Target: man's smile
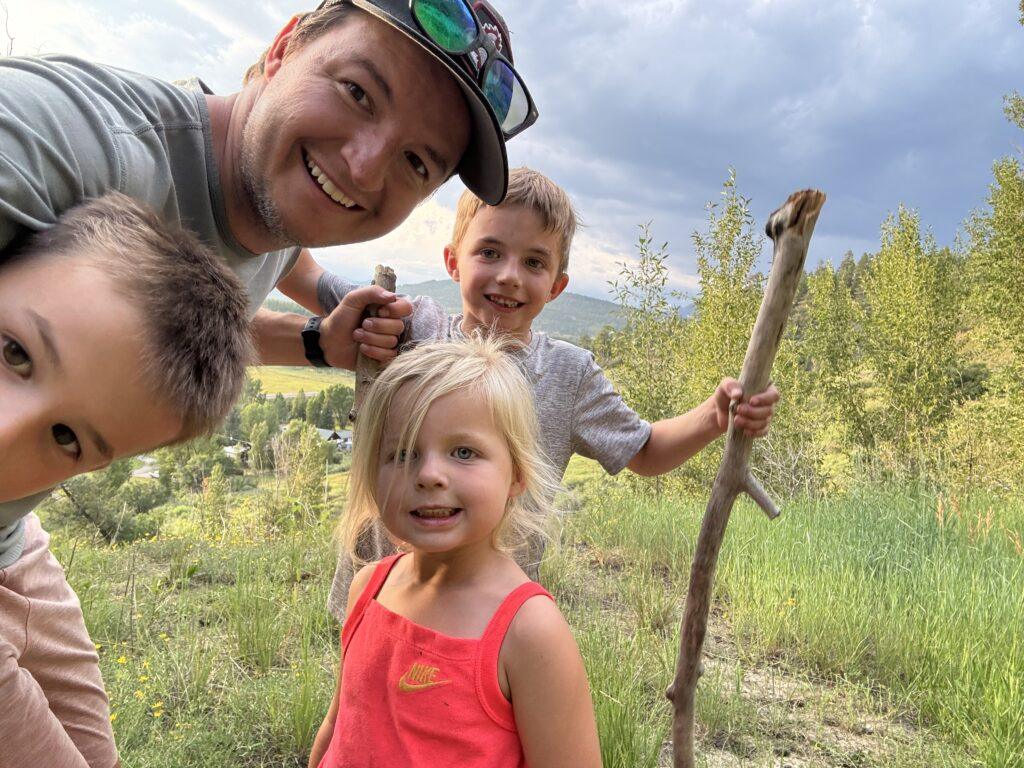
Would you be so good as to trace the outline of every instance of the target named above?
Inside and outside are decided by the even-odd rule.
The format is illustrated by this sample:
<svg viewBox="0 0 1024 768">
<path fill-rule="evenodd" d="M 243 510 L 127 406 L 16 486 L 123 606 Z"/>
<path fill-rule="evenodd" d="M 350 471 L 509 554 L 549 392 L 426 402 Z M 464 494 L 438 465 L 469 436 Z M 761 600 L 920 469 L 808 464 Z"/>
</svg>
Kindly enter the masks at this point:
<svg viewBox="0 0 1024 768">
<path fill-rule="evenodd" d="M 341 191 L 338 187 L 316 163 L 308 153 L 303 152 L 303 159 L 312 178 L 320 187 L 324 193 L 328 197 L 335 203 L 348 210 L 362 209 L 354 200 Z"/>
</svg>

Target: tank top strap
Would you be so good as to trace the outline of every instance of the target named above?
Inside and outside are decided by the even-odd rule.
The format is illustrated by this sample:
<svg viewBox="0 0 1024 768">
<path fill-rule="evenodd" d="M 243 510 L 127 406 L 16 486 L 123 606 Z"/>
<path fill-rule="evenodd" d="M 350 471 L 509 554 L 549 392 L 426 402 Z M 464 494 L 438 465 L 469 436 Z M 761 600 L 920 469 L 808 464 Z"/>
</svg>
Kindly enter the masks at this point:
<svg viewBox="0 0 1024 768">
<path fill-rule="evenodd" d="M 509 627 L 519 610 L 526 601 L 537 596 L 545 596 L 553 601 L 551 594 L 536 582 L 530 581 L 519 586 L 508 594 L 490 620 L 480 639 L 478 650 L 476 682 L 479 699 L 488 715 L 498 724 L 510 730 L 515 730 L 515 723 L 510 702 L 503 696 L 498 681 L 498 656 Z"/>
<path fill-rule="evenodd" d="M 359 595 L 350 615 L 346 619 L 342 630 L 341 641 L 343 649 L 360 623 L 370 601 L 376 597 L 397 561 L 406 553 L 400 552 L 384 558 L 378 562 L 363 592 Z"/>
</svg>

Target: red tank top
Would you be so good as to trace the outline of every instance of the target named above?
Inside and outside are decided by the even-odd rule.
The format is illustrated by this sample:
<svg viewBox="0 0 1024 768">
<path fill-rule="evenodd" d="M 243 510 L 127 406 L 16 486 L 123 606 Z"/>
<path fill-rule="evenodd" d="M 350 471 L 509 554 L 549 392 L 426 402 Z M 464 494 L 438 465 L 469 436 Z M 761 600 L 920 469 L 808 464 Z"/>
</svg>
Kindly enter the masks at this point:
<svg viewBox="0 0 1024 768">
<path fill-rule="evenodd" d="M 383 607 L 375 598 L 401 553 L 381 560 L 346 622 L 340 639 L 344 655 L 339 709 L 331 742 L 319 768 L 433 768 L 450 765 L 462 768 L 527 768 L 510 703 L 503 695 L 498 684 L 498 654 L 508 628 L 522 604 L 533 596 L 550 594 L 534 581 L 519 586 L 504 599 L 479 639 L 450 637 L 417 624 Z"/>
</svg>

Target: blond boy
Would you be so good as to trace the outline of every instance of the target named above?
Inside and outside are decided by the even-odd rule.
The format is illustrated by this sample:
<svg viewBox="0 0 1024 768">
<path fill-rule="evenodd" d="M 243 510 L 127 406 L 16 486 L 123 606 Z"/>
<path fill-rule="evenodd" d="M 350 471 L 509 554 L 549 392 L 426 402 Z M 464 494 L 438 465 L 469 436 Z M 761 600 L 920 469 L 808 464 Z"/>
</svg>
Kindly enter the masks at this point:
<svg viewBox="0 0 1024 768">
<path fill-rule="evenodd" d="M 561 476 L 574 452 L 596 460 L 612 475 L 625 468 L 644 476 L 659 475 L 674 469 L 724 433 L 728 425 L 730 400 L 743 394 L 736 379 L 726 378 L 705 402 L 685 414 L 651 424 L 640 418 L 620 397 L 589 351 L 533 330 L 531 325 L 547 303 L 556 299 L 567 287 L 569 253 L 578 218 L 565 191 L 541 174 L 525 167 L 511 171 L 508 195 L 501 205 L 489 206 L 467 191 L 459 200 L 452 242 L 444 251 L 445 268 L 460 286 L 462 313 L 449 316 L 438 303 L 427 297 L 416 297 L 403 341 L 409 342 L 460 337 L 479 330 L 509 334 L 523 343 L 518 355 L 533 382 L 542 447 Z M 773 386 L 737 408 L 735 426 L 754 436 L 766 434 L 778 393 Z M 342 560 L 339 564 L 329 602 L 331 613 L 342 620 L 352 565 Z M 351 287 L 331 275 L 320 280 L 319 297 L 326 310 L 335 306 Z M 525 555 L 524 569 L 535 578 L 542 542 Z M 381 550 L 389 546 L 380 536 L 373 546 Z M 379 557 L 383 551 L 367 551 L 368 559 Z"/>
<path fill-rule="evenodd" d="M 242 388 L 245 367 L 253 357 L 245 289 L 231 271 L 191 234 L 163 224 L 153 213 L 123 195 L 112 193 L 67 211 L 52 228 L 0 261 L 0 659 L 0 767 L 109 768 L 118 762 L 97 655 L 85 626 L 78 600 L 48 548 L 48 536 L 30 509 L 52 486 L 73 475 L 103 467 L 115 459 L 208 433 L 223 420 Z"/>
</svg>

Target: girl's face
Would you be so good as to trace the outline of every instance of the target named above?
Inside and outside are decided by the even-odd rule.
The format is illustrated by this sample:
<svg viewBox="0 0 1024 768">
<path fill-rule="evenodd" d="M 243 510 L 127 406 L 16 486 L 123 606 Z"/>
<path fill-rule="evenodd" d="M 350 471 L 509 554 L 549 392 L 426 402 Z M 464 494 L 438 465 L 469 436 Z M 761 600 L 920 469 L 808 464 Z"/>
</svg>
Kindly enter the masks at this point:
<svg viewBox="0 0 1024 768">
<path fill-rule="evenodd" d="M 522 492 L 523 484 L 517 476 L 506 442 L 482 398 L 467 390 L 454 392 L 437 399 L 429 408 L 414 446 L 409 454 L 402 454 L 398 445 L 401 429 L 410 417 L 412 402 L 403 389 L 395 397 L 382 435 L 377 482 L 377 504 L 384 524 L 391 534 L 417 551 L 436 554 L 477 547 L 491 547 L 493 533 L 503 518 L 508 500 Z"/>
</svg>

